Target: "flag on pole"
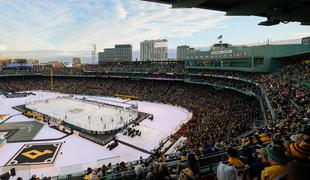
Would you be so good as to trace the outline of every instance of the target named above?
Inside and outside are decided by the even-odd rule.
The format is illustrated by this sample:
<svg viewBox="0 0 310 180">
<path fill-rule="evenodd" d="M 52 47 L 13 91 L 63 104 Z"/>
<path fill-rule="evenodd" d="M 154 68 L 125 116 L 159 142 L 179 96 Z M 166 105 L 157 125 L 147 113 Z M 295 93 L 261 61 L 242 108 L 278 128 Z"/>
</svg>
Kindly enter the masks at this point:
<svg viewBox="0 0 310 180">
<path fill-rule="evenodd" d="M 219 36 L 218 36 L 217 40 L 218 38 L 218 40 L 223 38 L 223 36 L 221 35 Z"/>
</svg>

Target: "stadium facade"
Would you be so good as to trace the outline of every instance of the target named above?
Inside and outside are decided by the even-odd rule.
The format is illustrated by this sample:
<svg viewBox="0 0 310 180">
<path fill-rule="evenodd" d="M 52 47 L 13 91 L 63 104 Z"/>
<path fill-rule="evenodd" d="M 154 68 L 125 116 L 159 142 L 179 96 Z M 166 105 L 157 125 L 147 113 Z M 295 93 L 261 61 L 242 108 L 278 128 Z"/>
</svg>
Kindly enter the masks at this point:
<svg viewBox="0 0 310 180">
<path fill-rule="evenodd" d="M 307 45 L 309 45 L 310 47 L 310 36 L 308 37 L 306 37 L 302 38 L 302 44 Z"/>
<path fill-rule="evenodd" d="M 193 51 L 188 55 L 186 60 L 185 67 L 189 69 L 203 69 L 226 70 L 230 70 L 252 72 L 269 72 L 286 64 L 293 60 L 301 58 L 306 59 L 310 57 L 310 46 L 305 44 L 290 44 L 274 45 L 270 44 L 254 46 L 234 46 L 230 44 L 224 43 L 219 44 L 215 44 L 207 51 Z"/>
</svg>

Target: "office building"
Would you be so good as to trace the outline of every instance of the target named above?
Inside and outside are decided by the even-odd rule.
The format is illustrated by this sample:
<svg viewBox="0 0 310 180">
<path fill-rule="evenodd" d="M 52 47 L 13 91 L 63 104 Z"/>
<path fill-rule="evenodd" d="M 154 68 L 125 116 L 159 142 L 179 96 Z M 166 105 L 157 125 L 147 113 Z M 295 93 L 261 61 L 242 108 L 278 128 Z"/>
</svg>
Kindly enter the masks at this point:
<svg viewBox="0 0 310 180">
<path fill-rule="evenodd" d="M 115 48 L 108 48 L 104 49 L 104 52 L 99 52 L 98 54 L 99 64 L 103 62 L 117 62 L 132 61 L 132 45 L 128 44 L 124 44 L 120 45 L 115 45 Z"/>
<path fill-rule="evenodd" d="M 165 39 L 161 40 L 146 40 L 140 43 L 140 60 L 143 61 L 164 61 L 168 60 L 168 41 Z"/>
<path fill-rule="evenodd" d="M 177 49 L 177 60 L 185 60 L 187 59 L 189 54 L 190 54 L 190 52 L 195 50 L 196 49 L 189 47 L 191 46 L 183 45 L 182 46 L 178 46 Z"/>
</svg>

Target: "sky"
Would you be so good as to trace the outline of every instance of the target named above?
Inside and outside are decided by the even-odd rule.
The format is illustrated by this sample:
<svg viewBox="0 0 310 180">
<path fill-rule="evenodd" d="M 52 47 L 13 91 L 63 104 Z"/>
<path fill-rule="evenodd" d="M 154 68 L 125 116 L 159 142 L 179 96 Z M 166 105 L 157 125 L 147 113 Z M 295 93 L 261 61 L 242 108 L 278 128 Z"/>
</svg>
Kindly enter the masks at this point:
<svg viewBox="0 0 310 180">
<path fill-rule="evenodd" d="M 265 20 L 265 18 L 255 17 L 228 17 L 222 12 L 199 9 L 171 9 L 170 5 L 161 4 L 146 2 L 139 0 L 0 0 L 0 56 L 35 58 L 42 61 L 55 60 L 70 60 L 74 57 L 81 57 L 87 59 L 90 57 L 91 44 L 96 44 L 98 51 L 112 47 L 116 44 L 133 44 L 134 58 L 138 57 L 139 51 L 139 43 L 144 40 L 151 39 L 168 39 L 169 57 L 175 57 L 175 50 L 178 45 L 189 45 L 198 49 L 208 47 L 217 41 L 219 35 L 223 35 L 223 41 L 233 44 L 252 44 L 266 42 L 268 38 L 271 41 L 300 38 L 306 36 L 310 36 L 310 26 L 302 26 L 297 23 L 282 24 L 270 27 L 258 26 L 258 23 Z"/>
</svg>

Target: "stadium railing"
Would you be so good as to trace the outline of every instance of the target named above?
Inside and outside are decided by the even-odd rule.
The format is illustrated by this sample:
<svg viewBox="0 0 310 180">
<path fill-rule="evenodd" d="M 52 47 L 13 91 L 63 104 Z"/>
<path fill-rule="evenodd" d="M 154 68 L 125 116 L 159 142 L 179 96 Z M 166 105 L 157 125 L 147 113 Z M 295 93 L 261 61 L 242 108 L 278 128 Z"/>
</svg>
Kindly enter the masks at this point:
<svg viewBox="0 0 310 180">
<path fill-rule="evenodd" d="M 310 89 L 310 84 L 309 80 L 305 79 L 301 79 L 293 77 L 290 76 L 282 73 L 272 73 L 276 76 L 278 76 L 294 83 L 295 84 L 303 86 L 306 88 Z"/>
<path fill-rule="evenodd" d="M 30 165 L 26 165 L 20 166 L 16 165 L 18 166 L 0 166 L 0 175 L 5 173 L 10 172 L 10 170 L 14 168 L 16 173 L 16 176 L 14 177 L 23 177 L 25 179 L 30 179 L 33 174 L 31 174 L 31 167 Z"/>
<path fill-rule="evenodd" d="M 272 119 L 272 121 L 275 121 L 276 119 L 276 114 L 268 97 L 264 88 L 260 83 L 259 85 L 260 89 L 262 98 L 263 98 L 267 105 L 267 107 L 271 115 Z"/>
<path fill-rule="evenodd" d="M 223 151 L 219 151 L 221 152 L 217 152 L 209 154 L 205 156 L 199 157 L 197 161 L 199 162 L 201 175 L 203 175 L 212 172 L 216 169 L 218 164 L 222 161 L 226 161 L 228 158 L 227 152 Z M 123 171 L 115 173 L 113 173 L 113 169 L 105 176 L 100 179 L 109 179 L 113 180 L 118 179 L 135 179 L 136 175 L 134 171 L 132 170 Z M 83 175 L 84 174 L 86 169 L 85 170 L 79 173 L 63 175 L 54 177 L 51 179 L 57 179 L 61 180 L 66 179 L 82 179 Z M 182 161 L 178 159 L 176 160 L 169 160 L 165 162 L 167 166 L 170 170 L 172 168 L 176 169 L 176 168 L 179 164 L 186 165 L 186 161 Z M 149 172 L 150 170 L 150 166 L 144 168 L 144 172 Z M 129 163 L 133 164 L 137 164 L 139 162 L 137 161 L 134 161 Z M 115 168 L 114 164 L 111 169 Z M 99 166 L 95 168 L 99 168 L 102 166 Z"/>
</svg>

